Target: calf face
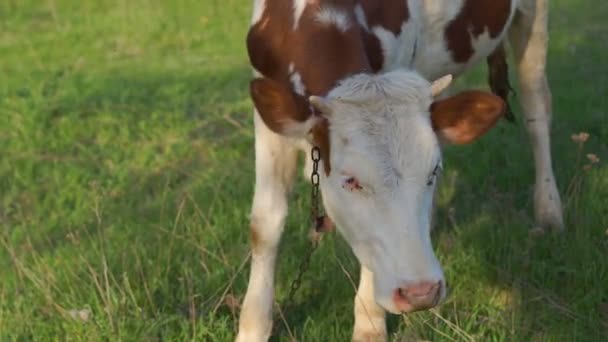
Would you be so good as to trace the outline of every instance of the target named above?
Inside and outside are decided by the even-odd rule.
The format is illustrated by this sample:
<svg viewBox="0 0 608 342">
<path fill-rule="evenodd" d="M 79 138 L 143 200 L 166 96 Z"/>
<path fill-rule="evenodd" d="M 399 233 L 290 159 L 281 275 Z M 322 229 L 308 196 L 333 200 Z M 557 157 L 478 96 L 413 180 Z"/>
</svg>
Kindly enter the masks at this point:
<svg viewBox="0 0 608 342">
<path fill-rule="evenodd" d="M 323 127 L 328 136 L 321 140 L 314 136 L 308 138 L 314 143 L 324 142 L 328 144 L 322 160 L 326 171 L 321 180 L 321 189 L 326 210 L 362 264 L 373 272 L 375 297 L 378 304 L 393 313 L 414 311 L 434 306 L 445 296 L 446 290 L 443 272 L 433 250 L 430 235 L 430 220 L 435 186 L 442 167 L 440 142 L 466 143 L 486 132 L 500 117 L 504 109 L 504 103 L 496 96 L 480 92 L 466 92 L 441 101 L 433 102 L 433 86 L 416 73 L 400 70 L 378 75 L 360 74 L 344 79 L 325 97 L 310 96 L 309 102 L 320 115 L 310 115 L 301 99 L 269 81 L 259 80 L 252 84 L 252 97 L 257 108 L 268 127 L 282 134 L 304 137 L 316 128 Z"/>
</svg>

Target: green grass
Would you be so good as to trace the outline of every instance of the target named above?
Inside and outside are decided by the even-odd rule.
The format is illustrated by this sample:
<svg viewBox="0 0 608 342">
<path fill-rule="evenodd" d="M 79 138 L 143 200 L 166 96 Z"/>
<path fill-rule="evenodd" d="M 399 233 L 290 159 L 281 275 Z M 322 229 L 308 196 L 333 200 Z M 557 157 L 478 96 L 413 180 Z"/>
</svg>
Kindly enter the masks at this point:
<svg viewBox="0 0 608 342">
<path fill-rule="evenodd" d="M 227 297 L 243 298 L 247 282 L 248 220 L 253 181 L 253 132 L 247 83 L 251 76 L 244 46 L 250 8 L 249 1 L 227 0 L 133 1 L 9 0 L 0 3 L 0 341 L 99 341 L 232 340 L 238 317 L 225 302 Z M 503 122 L 490 134 L 471 146 L 446 148 L 446 175 L 440 189 L 435 245 L 450 282 L 451 297 L 436 311 L 389 318 L 390 333 L 401 338 L 437 340 L 600 341 L 608 336 L 608 171 L 608 74 L 606 45 L 608 5 L 580 0 L 553 0 L 549 75 L 554 97 L 553 149 L 556 173 L 566 207 L 567 233 L 531 236 L 533 165 L 524 127 Z M 290 328 L 301 341 L 346 341 L 351 335 L 353 288 L 346 273 L 358 278 L 357 263 L 343 240 L 336 234 L 326 235 L 298 294 L 296 309 L 286 317 Z M 308 187 L 301 179 L 293 194 L 277 279 L 277 297 L 283 301 L 302 255 L 306 250 Z M 466 78 L 462 86 L 485 87 L 483 67 Z M 580 130 L 592 134 L 581 153 L 569 137 Z M 589 172 L 582 171 L 586 153 L 595 152 L 603 161 Z M 87 319 L 73 318 L 76 311 L 89 312 Z"/>
</svg>

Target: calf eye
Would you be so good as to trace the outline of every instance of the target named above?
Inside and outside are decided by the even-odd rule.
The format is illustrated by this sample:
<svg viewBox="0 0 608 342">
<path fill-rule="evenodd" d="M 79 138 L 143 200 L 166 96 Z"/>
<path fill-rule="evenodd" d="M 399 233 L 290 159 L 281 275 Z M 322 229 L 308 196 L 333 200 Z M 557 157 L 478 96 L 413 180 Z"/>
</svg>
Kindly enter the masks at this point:
<svg viewBox="0 0 608 342">
<path fill-rule="evenodd" d="M 345 179 L 342 186 L 343 188 L 349 191 L 361 190 L 363 189 L 361 185 L 359 184 L 358 180 L 354 177 L 349 177 Z"/>
</svg>

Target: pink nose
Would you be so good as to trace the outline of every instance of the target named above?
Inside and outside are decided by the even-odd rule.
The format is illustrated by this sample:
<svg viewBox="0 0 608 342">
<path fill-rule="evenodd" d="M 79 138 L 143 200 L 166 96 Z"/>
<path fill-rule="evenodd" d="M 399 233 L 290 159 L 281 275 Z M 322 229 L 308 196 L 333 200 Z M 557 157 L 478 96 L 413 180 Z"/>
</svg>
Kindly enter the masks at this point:
<svg viewBox="0 0 608 342">
<path fill-rule="evenodd" d="M 429 282 L 425 282 L 406 286 L 395 290 L 393 298 L 397 309 L 403 312 L 410 312 L 428 309 L 437 305 L 441 296 L 441 281 L 435 283 Z"/>
</svg>

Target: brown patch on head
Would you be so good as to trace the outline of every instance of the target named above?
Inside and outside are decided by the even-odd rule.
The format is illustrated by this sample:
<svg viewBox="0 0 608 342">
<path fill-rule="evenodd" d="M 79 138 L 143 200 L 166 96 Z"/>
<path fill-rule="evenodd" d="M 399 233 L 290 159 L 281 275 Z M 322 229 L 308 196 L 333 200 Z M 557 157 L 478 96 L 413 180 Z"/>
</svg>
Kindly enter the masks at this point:
<svg viewBox="0 0 608 342">
<path fill-rule="evenodd" d="M 409 19 L 410 15 L 406 0 L 387 0 L 383 1 L 373 0 L 361 0 L 360 2 L 366 17 L 368 26 L 370 29 L 376 26 L 380 26 L 390 31 L 395 35 L 399 35 L 401 32 L 402 25 Z"/>
<path fill-rule="evenodd" d="M 482 0 L 464 0 L 463 7 L 458 15 L 450 22 L 446 28 L 445 35 L 447 42 L 448 49 L 452 52 L 452 56 L 455 62 L 462 63 L 467 62 L 474 53 L 472 40 L 482 34 L 487 30 L 490 38 L 496 38 L 504 29 L 511 12 L 511 0 L 494 0 L 490 1 Z"/>
</svg>

